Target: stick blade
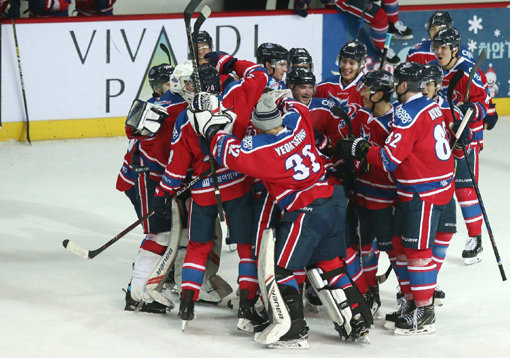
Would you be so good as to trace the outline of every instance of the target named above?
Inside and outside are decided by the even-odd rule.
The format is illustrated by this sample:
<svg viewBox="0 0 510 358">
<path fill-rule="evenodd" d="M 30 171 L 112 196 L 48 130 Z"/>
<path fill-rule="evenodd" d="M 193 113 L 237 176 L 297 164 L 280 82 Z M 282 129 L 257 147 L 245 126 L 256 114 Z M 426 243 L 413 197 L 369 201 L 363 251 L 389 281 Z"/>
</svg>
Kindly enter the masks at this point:
<svg viewBox="0 0 510 358">
<path fill-rule="evenodd" d="M 86 259 L 89 259 L 89 250 L 85 249 L 82 247 L 73 242 L 68 239 L 65 239 L 62 243 L 65 249 L 78 256 L 82 257 Z"/>
<path fill-rule="evenodd" d="M 184 16 L 190 18 L 202 0 L 191 0 L 186 7 L 184 11 Z"/>
</svg>

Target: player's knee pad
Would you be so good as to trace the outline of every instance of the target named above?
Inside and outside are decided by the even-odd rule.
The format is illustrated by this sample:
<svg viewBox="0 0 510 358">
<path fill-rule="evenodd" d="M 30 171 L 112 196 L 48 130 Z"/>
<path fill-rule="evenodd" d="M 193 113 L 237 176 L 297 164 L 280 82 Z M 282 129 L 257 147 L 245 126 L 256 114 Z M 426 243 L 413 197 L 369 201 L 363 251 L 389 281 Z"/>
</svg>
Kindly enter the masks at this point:
<svg viewBox="0 0 510 358">
<path fill-rule="evenodd" d="M 132 298 L 136 301 L 141 301 L 144 295 L 145 289 L 146 284 L 149 277 L 152 272 L 161 259 L 162 256 L 153 252 L 144 249 L 140 249 L 134 263 L 133 268 L 131 283 L 131 294 Z"/>
</svg>

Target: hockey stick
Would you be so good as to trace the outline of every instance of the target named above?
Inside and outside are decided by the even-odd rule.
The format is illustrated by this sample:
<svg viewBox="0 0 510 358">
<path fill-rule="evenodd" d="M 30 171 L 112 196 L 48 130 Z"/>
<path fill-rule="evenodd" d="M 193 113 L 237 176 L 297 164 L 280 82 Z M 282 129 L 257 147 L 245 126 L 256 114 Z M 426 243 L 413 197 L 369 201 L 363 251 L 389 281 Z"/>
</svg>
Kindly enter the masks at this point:
<svg viewBox="0 0 510 358">
<path fill-rule="evenodd" d="M 470 71 L 470 72 L 465 95 L 464 102 L 467 102 L 469 98 L 470 91 L 472 82 L 474 76 L 478 70 L 481 64 L 486 58 L 486 52 L 484 48 L 480 53 L 474 65 Z"/>
<path fill-rule="evenodd" d="M 24 108 L 26 119 L 26 139 L 31 146 L 29 127 L 30 122 L 29 119 L 29 114 L 27 106 L 27 101 L 26 97 L 23 77 L 21 64 L 19 47 L 18 42 L 16 29 L 15 24 L 15 20 L 11 18 L 12 25 L 15 44 L 19 74 L 21 86 Z"/>
<path fill-rule="evenodd" d="M 194 25 L 193 31 L 193 36 L 191 32 L 191 16 L 202 0 L 191 0 L 184 12 L 184 18 L 188 43 L 188 47 L 191 57 L 194 71 L 193 72 L 193 78 L 196 88 L 195 88 L 197 92 L 202 92 L 202 87 L 198 72 L 198 53 L 194 43 L 193 38 L 196 38 L 201 26 L 211 12 L 208 6 L 205 11 L 202 11 Z M 213 157 L 209 154 L 209 161 L 211 169 L 214 190 L 219 216 L 221 222 L 225 221 L 222 202 L 216 171 L 216 164 Z"/>
<path fill-rule="evenodd" d="M 361 34 L 361 33 L 363 27 L 364 19 L 370 0 L 365 0 L 363 6 L 363 10 L 361 16 L 359 25 L 356 36 L 356 40 L 358 40 Z"/>
<path fill-rule="evenodd" d="M 160 47 L 167 56 L 168 58 L 170 66 L 172 62 L 171 56 L 169 50 L 165 44 L 161 43 L 160 42 Z"/>
<path fill-rule="evenodd" d="M 94 250 L 88 250 L 69 240 L 70 239 L 65 239 L 62 244 L 63 244 L 64 248 L 76 255 L 80 256 L 86 259 L 92 259 L 98 255 L 113 244 L 124 236 L 131 231 L 141 223 L 146 220 L 156 212 L 152 210 L 145 215 L 141 217 L 130 225 L 125 229 L 99 248 Z M 203 172 L 198 176 L 193 179 L 187 184 L 174 194 L 170 199 L 171 200 L 185 192 L 198 182 L 210 174 L 210 170 L 208 169 Z"/>
<path fill-rule="evenodd" d="M 463 151 L 466 163 L 470 176 L 482 213 L 485 225 L 488 233 L 498 266 L 503 282 L 507 280 L 506 276 L 493 234 L 481 195 L 478 184 L 469 160 L 465 144 L 461 142 L 461 147 Z M 480 65 L 486 55 L 484 49 L 480 54 L 475 64 L 471 69 L 467 86 L 466 92 L 468 95 L 472 81 L 472 80 Z M 451 112 L 455 121 L 456 117 L 453 105 L 453 92 L 456 84 L 452 84 L 455 77 L 460 71 L 458 71 L 452 79 L 447 91 L 447 97 Z M 466 124 L 471 116 L 470 109 L 468 109 L 464 118 L 455 135 L 457 138 L 454 145 L 456 145 L 459 138 Z M 467 101 L 468 97 L 466 94 L 465 101 Z M 463 74 L 460 75 L 458 81 Z"/>
<path fill-rule="evenodd" d="M 391 42 L 392 34 L 387 32 L 386 37 L 383 51 L 379 68 L 379 70 L 383 70 L 384 68 L 384 64 L 386 60 L 387 54 Z M 373 109 L 372 107 L 372 111 L 373 113 Z"/>
</svg>

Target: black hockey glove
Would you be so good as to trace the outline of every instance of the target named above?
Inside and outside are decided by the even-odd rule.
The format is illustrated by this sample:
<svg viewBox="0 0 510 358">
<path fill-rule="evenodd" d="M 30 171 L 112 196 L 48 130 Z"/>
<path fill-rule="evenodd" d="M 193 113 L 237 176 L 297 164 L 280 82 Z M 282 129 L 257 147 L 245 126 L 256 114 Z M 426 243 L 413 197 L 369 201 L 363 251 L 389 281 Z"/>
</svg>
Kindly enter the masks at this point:
<svg viewBox="0 0 510 358">
<path fill-rule="evenodd" d="M 216 68 L 216 69 L 220 74 L 224 74 L 226 75 L 233 71 L 235 62 L 238 60 L 225 52 L 219 51 L 211 52 L 204 55 L 204 59 L 208 60 L 211 65 Z"/>
<path fill-rule="evenodd" d="M 490 108 L 483 120 L 485 129 L 490 130 L 494 128 L 498 119 L 498 115 L 495 109 L 495 104 L 491 103 L 489 108 Z"/>
<path fill-rule="evenodd" d="M 156 215 L 166 219 L 170 219 L 171 215 L 171 203 L 170 194 L 162 189 L 157 185 L 151 204 L 152 209 L 154 210 Z"/>
<path fill-rule="evenodd" d="M 366 156 L 371 145 L 370 146 L 369 142 L 362 138 L 354 138 L 356 139 L 349 138 L 345 138 L 338 141 L 335 147 L 334 152 L 335 156 L 347 160 L 354 158 L 360 161 L 366 160 Z"/>
<path fill-rule="evenodd" d="M 477 108 L 474 103 L 470 102 L 465 102 L 467 103 L 463 103 L 458 106 L 459 109 L 463 114 L 465 116 L 468 109 L 470 109 L 473 111 L 473 115 L 471 119 L 468 121 L 472 122 L 476 121 L 478 117 L 476 114 L 477 114 Z"/>
</svg>

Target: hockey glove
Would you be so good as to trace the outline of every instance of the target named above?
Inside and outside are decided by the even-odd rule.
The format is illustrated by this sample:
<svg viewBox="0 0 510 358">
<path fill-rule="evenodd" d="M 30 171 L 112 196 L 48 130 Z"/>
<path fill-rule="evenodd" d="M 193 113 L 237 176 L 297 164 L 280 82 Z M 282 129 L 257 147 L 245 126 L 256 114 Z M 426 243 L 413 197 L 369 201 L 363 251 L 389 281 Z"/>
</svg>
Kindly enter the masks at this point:
<svg viewBox="0 0 510 358">
<path fill-rule="evenodd" d="M 470 144 L 472 140 L 473 135 L 471 130 L 467 124 L 458 138 L 455 147 L 460 148 L 462 144 L 463 145 L 466 146 Z M 452 127 L 452 131 L 456 134 L 462 122 L 461 120 L 457 120 L 451 125 Z"/>
<path fill-rule="evenodd" d="M 486 115 L 483 120 L 485 129 L 490 130 L 495 126 L 498 119 L 498 115 L 495 109 L 495 104 L 491 103 L 489 107 L 489 109 Z"/>
<path fill-rule="evenodd" d="M 188 109 L 188 116 L 192 125 L 192 126 L 196 133 L 206 138 L 209 143 L 211 140 L 218 131 L 224 129 L 227 125 L 232 123 L 234 119 L 235 114 L 232 112 L 226 110 L 213 115 L 211 111 L 192 112 L 192 111 Z M 231 130 L 231 126 L 229 126 L 228 131 Z"/>
<path fill-rule="evenodd" d="M 338 141 L 335 147 L 334 152 L 337 157 L 347 160 L 354 158 L 360 161 L 366 160 L 366 156 L 370 146 L 369 142 L 362 138 L 356 138 L 354 139 L 350 138 L 346 138 Z"/>
<path fill-rule="evenodd" d="M 210 52 L 204 55 L 204 59 L 208 60 L 211 65 L 216 68 L 216 69 L 220 74 L 224 74 L 226 75 L 233 71 L 235 62 L 236 63 L 237 59 L 224 52 L 220 51 L 216 51 L 214 52 Z"/>
<path fill-rule="evenodd" d="M 160 129 L 161 125 L 168 116 L 166 108 L 146 102 L 136 99 L 133 102 L 125 122 L 126 126 L 132 128 L 134 135 L 144 136 L 156 134 Z"/>
<path fill-rule="evenodd" d="M 322 133 L 316 128 L 315 127 L 313 128 L 314 132 L 315 143 L 318 150 L 325 154 L 329 156 L 331 151 L 331 142 L 329 138 Z"/>
<path fill-rule="evenodd" d="M 478 116 L 475 114 L 479 113 L 477 112 L 477 108 L 475 104 L 471 102 L 465 102 L 467 103 L 463 103 L 458 106 L 459 109 L 463 114 L 465 116 L 468 109 L 470 109 L 473 111 L 473 115 L 469 120 L 470 122 L 474 122 L 477 120 Z"/>
<path fill-rule="evenodd" d="M 157 185 L 151 204 L 152 208 L 158 216 L 167 219 L 171 219 L 171 203 L 170 194 L 162 189 Z"/>
</svg>

